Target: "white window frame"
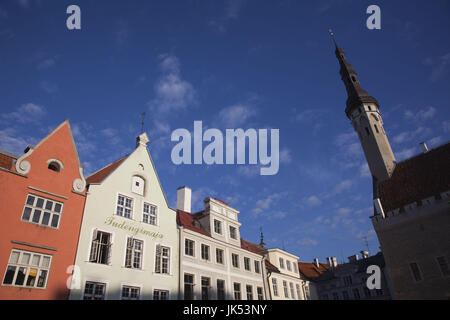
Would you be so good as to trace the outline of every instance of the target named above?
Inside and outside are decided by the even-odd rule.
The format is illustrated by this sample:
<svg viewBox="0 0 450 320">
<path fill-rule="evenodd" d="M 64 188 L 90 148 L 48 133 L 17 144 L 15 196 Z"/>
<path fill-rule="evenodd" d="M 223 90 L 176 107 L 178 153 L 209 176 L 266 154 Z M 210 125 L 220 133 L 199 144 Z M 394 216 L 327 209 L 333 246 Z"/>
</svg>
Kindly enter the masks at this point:
<svg viewBox="0 0 450 320">
<path fill-rule="evenodd" d="M 142 292 L 142 286 L 133 285 L 129 284 L 122 284 L 121 287 L 120 299 L 123 300 L 141 300 Z M 132 289 L 138 289 L 138 294 L 136 298 L 124 297 L 124 289 L 126 288 L 130 289 L 130 294 Z"/>
<path fill-rule="evenodd" d="M 272 287 L 274 295 L 274 296 L 279 297 L 278 286 L 277 278 L 272 277 Z"/>
<path fill-rule="evenodd" d="M 221 248 L 217 248 L 216 246 L 216 263 L 221 265 L 225 265 L 225 250 Z M 221 257 L 222 261 L 220 263 L 218 260 L 218 251 L 222 252 L 221 253 Z"/>
<path fill-rule="evenodd" d="M 184 240 L 184 256 L 188 257 L 195 258 L 196 248 L 195 249 L 196 245 L 196 242 L 193 240 L 188 238 L 184 238 L 185 242 Z M 186 254 L 186 241 L 190 241 L 192 244 L 192 249 L 193 255 Z"/>
<path fill-rule="evenodd" d="M 115 206 L 114 215 L 117 216 L 128 219 L 131 219 L 131 221 L 134 217 L 135 202 L 135 198 L 124 194 L 125 193 L 117 193 Z M 131 200 L 131 204 L 130 217 L 126 217 L 125 215 L 126 205 L 125 206 L 126 202 L 127 199 Z M 124 202 L 123 204 L 119 204 L 119 197 L 123 197 L 124 198 Z M 121 207 L 123 211 L 122 210 L 122 215 L 119 215 L 118 212 L 118 208 Z"/>
<path fill-rule="evenodd" d="M 107 295 L 108 283 L 104 281 L 98 280 L 94 280 L 86 279 L 85 283 L 84 281 L 83 289 L 81 297 L 82 300 L 95 300 L 93 299 L 85 299 L 86 293 L 86 284 L 88 283 L 92 283 L 95 285 L 103 285 L 104 287 L 103 294 L 103 298 L 98 300 L 105 300 L 107 299 Z M 95 286 L 93 291 L 95 292 Z M 95 296 L 95 293 L 92 295 Z"/>
<path fill-rule="evenodd" d="M 254 267 L 255 273 L 260 274 L 261 272 L 261 265 L 260 261 L 256 260 L 254 260 Z"/>
<path fill-rule="evenodd" d="M 142 270 L 144 269 L 144 250 L 145 244 L 144 240 L 138 238 L 132 237 L 128 237 L 126 238 L 125 249 L 125 258 L 124 267 L 129 269 Z M 136 252 L 135 243 L 136 241 L 141 242 L 140 256 L 139 267 L 134 267 L 135 254 Z M 127 260 L 128 250 L 131 249 L 131 255 L 130 260 L 131 258 L 130 266 L 127 266 Z M 133 243 L 133 244 L 131 248 L 128 247 L 128 242 L 130 239 Z"/>
<path fill-rule="evenodd" d="M 91 235 L 89 251 L 88 252 L 87 261 L 90 263 L 94 263 L 98 265 L 102 265 L 109 266 L 111 265 L 112 254 L 112 250 L 114 235 L 112 232 L 100 229 L 93 228 L 91 231 Z M 99 232 L 106 233 L 110 235 L 109 248 L 108 253 L 107 262 L 106 264 L 98 262 L 98 253 L 97 256 L 97 261 L 91 261 L 92 252 L 93 248 L 94 236 L 94 231 L 96 235 Z"/>
<path fill-rule="evenodd" d="M 209 262 L 211 259 L 211 251 L 210 253 L 211 246 L 203 243 L 202 242 L 200 246 L 201 252 L 201 253 L 200 257 L 202 261 L 204 261 Z M 204 253 L 206 254 L 206 258 L 204 257 Z M 203 249 L 206 248 L 206 250 Z"/>
<path fill-rule="evenodd" d="M 146 201 L 142 203 L 142 221 L 150 225 L 158 226 L 159 225 L 158 216 L 159 218 L 158 206 L 157 206 Z M 147 214 L 145 211 L 145 206 L 147 205 L 149 209 L 149 211 Z M 151 208 L 154 208 L 155 213 L 153 215 L 151 212 Z M 151 218 L 154 218 L 154 223 L 151 223 Z M 147 219 L 145 219 L 145 216 L 147 216 Z"/>
<path fill-rule="evenodd" d="M 232 262 L 231 264 L 233 268 L 237 269 L 241 268 L 240 267 L 239 255 L 234 253 L 232 253 L 231 256 L 231 262 Z M 237 266 L 235 266 L 233 258 L 235 256 L 237 257 L 236 262 L 237 260 Z"/>
<path fill-rule="evenodd" d="M 139 175 L 133 175 L 132 177 L 131 188 L 131 192 L 132 192 L 141 196 L 143 196 L 145 195 L 146 179 Z M 142 193 L 139 192 L 140 186 L 137 188 L 136 189 L 135 182 L 142 182 L 143 184 L 142 189 Z M 134 179 L 137 178 L 143 181 L 138 181 Z"/>
<path fill-rule="evenodd" d="M 152 292 L 152 300 L 170 300 L 170 290 L 166 289 L 156 288 L 154 288 Z M 158 292 L 158 294 L 162 293 L 166 293 L 167 295 L 167 299 L 155 299 L 155 293 Z"/>
<path fill-rule="evenodd" d="M 1 284 L 3 286 L 17 287 L 31 289 L 46 289 L 52 263 L 53 256 L 48 254 L 19 249 L 12 249 L 9 258 L 3 278 Z M 6 284 L 4 283 L 9 267 L 14 267 L 14 274 L 12 280 L 10 284 Z M 27 286 L 26 284 L 30 276 L 30 273 L 33 268 L 36 272 L 33 284 L 32 286 Z M 24 269 L 24 276 L 22 284 L 15 284 L 20 269 Z M 44 279 L 43 285 L 38 287 L 39 279 L 44 271 L 47 273 Z M 23 263 L 22 260 L 24 254 L 28 254 L 29 258 L 27 263 Z M 13 253 L 19 254 L 16 262 L 11 261 Z M 39 256 L 39 261 L 37 265 L 33 264 L 33 260 L 34 256 Z M 48 266 L 43 266 L 43 262 L 44 258 L 48 258 Z"/>
<path fill-rule="evenodd" d="M 37 225 L 54 229 L 59 229 L 60 224 L 61 222 L 64 205 L 64 203 L 53 199 L 48 198 L 32 193 L 28 193 L 25 200 L 25 204 L 23 210 L 22 209 L 21 221 Z M 34 217 L 35 211 L 40 211 L 40 214 L 38 222 L 33 221 Z M 53 216 L 58 216 L 58 222 L 56 227 L 52 226 Z M 24 214 L 26 209 L 30 209 L 28 220 L 24 219 Z M 42 199 L 44 201 L 41 208 L 36 206 L 38 199 Z M 48 219 L 48 224 L 44 224 L 43 220 L 46 213 L 50 215 Z M 46 209 L 47 204 L 50 200 L 52 203 L 51 209 Z M 60 211 L 58 212 L 54 210 L 57 204 L 61 205 L 60 206 Z M 29 197 L 33 197 L 34 199 L 32 204 L 28 204 Z"/>
<path fill-rule="evenodd" d="M 170 246 L 164 244 L 156 243 L 155 246 L 155 261 L 154 265 L 155 265 L 153 273 L 158 275 L 167 276 L 171 276 L 172 274 L 172 262 L 173 248 Z M 163 252 L 162 250 L 165 249 L 169 249 L 168 262 L 167 266 L 168 270 L 168 272 L 162 272 L 163 264 L 163 258 L 162 253 L 161 255 L 160 268 L 160 272 L 157 271 L 158 261 L 157 262 L 158 257 L 157 256 L 158 254 L 157 249 L 158 251 L 158 246 L 161 248 L 161 253 Z"/>
<path fill-rule="evenodd" d="M 249 257 L 245 257 L 244 255 L 244 270 L 246 271 L 250 271 L 251 273 L 251 259 Z M 248 265 L 248 269 L 247 267 Z"/>
<path fill-rule="evenodd" d="M 223 224 L 222 221 L 219 220 L 214 218 L 213 221 L 213 227 L 214 233 L 221 235 L 223 234 L 223 227 L 222 229 Z M 218 224 L 218 229 L 220 230 L 216 231 L 216 221 Z"/>
</svg>

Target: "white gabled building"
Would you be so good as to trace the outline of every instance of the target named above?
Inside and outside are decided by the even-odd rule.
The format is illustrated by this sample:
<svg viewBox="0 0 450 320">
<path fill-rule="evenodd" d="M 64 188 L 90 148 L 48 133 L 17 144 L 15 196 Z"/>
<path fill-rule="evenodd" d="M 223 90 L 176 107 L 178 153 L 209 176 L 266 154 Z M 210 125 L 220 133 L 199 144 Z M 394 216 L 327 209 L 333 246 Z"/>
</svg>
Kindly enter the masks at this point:
<svg viewBox="0 0 450 320">
<path fill-rule="evenodd" d="M 180 267 L 180 299 L 192 300 L 263 300 L 267 298 L 264 280 L 266 273 L 264 265 L 264 255 L 260 252 L 262 248 L 240 238 L 238 215 L 239 212 L 221 200 L 210 198 L 205 199 L 205 210 L 191 214 L 191 190 L 186 187 L 178 188 L 177 201 L 177 221 L 179 229 Z"/>
<path fill-rule="evenodd" d="M 73 278 L 73 288 L 70 295 L 70 299 L 177 299 L 179 279 L 178 240 L 176 218 L 176 212 L 169 207 L 147 147 L 148 136 L 144 133 L 137 138 L 136 149 L 128 155 L 98 171 L 87 178 L 88 190 L 76 259 L 76 274 Z"/>
</svg>

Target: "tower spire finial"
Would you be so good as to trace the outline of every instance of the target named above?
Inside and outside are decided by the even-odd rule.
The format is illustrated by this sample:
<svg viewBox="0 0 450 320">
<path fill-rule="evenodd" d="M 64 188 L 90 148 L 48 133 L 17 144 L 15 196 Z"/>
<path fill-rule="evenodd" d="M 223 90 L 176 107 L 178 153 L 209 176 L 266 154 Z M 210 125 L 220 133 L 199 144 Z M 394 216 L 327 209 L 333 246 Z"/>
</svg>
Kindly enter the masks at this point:
<svg viewBox="0 0 450 320">
<path fill-rule="evenodd" d="M 260 244 L 258 244 L 262 247 L 265 247 L 264 239 L 262 238 L 264 238 L 262 230 L 262 227 L 260 227 Z"/>
<path fill-rule="evenodd" d="M 144 133 L 144 123 L 145 113 L 144 111 L 141 115 L 142 120 L 141 121 L 141 133 Z"/>
<path fill-rule="evenodd" d="M 334 33 L 331 28 L 328 30 L 330 35 L 332 39 L 334 44 L 335 44 L 336 47 L 338 47 L 334 36 Z"/>
</svg>

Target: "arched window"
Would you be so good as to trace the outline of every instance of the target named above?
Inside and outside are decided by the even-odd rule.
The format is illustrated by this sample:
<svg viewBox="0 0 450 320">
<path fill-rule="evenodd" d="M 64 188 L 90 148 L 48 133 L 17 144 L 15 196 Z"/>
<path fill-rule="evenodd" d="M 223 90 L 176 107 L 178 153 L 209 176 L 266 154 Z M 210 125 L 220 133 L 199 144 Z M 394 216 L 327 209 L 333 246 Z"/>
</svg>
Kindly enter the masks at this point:
<svg viewBox="0 0 450 320">
<path fill-rule="evenodd" d="M 48 161 L 47 159 L 48 169 L 56 172 L 60 172 L 64 167 L 61 161 L 60 161 L 56 159 L 49 159 Z"/>
<path fill-rule="evenodd" d="M 145 181 L 142 177 L 138 176 L 133 176 L 132 179 L 132 192 L 143 196 L 144 194 L 145 185 Z"/>
<path fill-rule="evenodd" d="M 380 133 L 379 132 L 377 125 L 376 124 L 374 125 L 376 132 L 376 133 Z"/>
</svg>

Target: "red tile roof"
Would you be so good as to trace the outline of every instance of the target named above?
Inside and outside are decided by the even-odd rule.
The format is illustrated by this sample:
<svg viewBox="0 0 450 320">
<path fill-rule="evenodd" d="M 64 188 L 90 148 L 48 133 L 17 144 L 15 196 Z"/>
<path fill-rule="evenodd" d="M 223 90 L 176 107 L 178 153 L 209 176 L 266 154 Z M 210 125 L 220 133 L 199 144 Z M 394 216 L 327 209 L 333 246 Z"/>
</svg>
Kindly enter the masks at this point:
<svg viewBox="0 0 450 320">
<path fill-rule="evenodd" d="M 298 268 L 300 273 L 304 276 L 309 279 L 316 279 L 328 271 L 329 267 L 327 263 L 319 263 L 319 268 L 317 268 L 315 264 L 310 262 L 298 262 Z"/>
<path fill-rule="evenodd" d="M 379 195 L 384 211 L 387 212 L 429 197 L 437 195 L 445 191 L 450 190 L 450 142 L 401 162 L 397 164 L 391 178 L 378 184 Z"/>
<path fill-rule="evenodd" d="M 228 206 L 229 206 L 229 204 L 217 198 L 215 198 L 215 200 L 224 204 Z"/>
<path fill-rule="evenodd" d="M 265 254 L 267 250 L 263 247 L 250 242 L 243 239 L 241 239 L 241 248 L 245 249 L 246 250 L 260 255 L 264 255 Z"/>
<path fill-rule="evenodd" d="M 89 176 L 86 180 L 87 184 L 88 185 L 92 183 L 99 183 L 101 182 L 113 171 L 129 156 L 127 155 L 120 159 L 108 165 L 102 169 Z"/>
<path fill-rule="evenodd" d="M 11 156 L 6 154 L 0 153 L 0 167 L 10 170 L 12 167 L 13 161 L 17 159 Z"/>
<path fill-rule="evenodd" d="M 184 227 L 185 228 L 199 233 L 207 236 L 212 237 L 211 236 L 207 231 L 202 228 L 200 224 L 194 216 L 195 215 L 181 210 L 177 210 L 177 224 Z"/>
<path fill-rule="evenodd" d="M 271 272 L 275 272 L 280 273 L 279 269 L 275 266 L 272 264 L 266 259 L 265 262 L 265 264 L 267 271 Z"/>
</svg>

